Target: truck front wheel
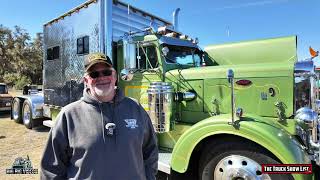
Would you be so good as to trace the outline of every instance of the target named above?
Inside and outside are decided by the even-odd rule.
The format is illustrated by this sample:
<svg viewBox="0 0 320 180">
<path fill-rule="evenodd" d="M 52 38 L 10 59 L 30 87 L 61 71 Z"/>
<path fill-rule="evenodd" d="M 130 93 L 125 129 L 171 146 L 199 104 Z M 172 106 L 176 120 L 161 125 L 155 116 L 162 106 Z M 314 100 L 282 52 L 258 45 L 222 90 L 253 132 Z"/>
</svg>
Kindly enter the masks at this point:
<svg viewBox="0 0 320 180">
<path fill-rule="evenodd" d="M 12 115 L 11 115 L 13 119 L 16 123 L 22 123 L 21 105 L 21 102 L 19 98 L 14 98 L 13 102 L 12 103 L 12 109 L 11 111 Z"/>
<path fill-rule="evenodd" d="M 230 138 L 227 138 L 214 141 L 207 146 L 203 152 L 200 159 L 199 170 L 199 175 L 201 180 L 209 180 L 216 179 L 214 180 L 227 179 L 272 179 L 281 180 L 294 179 L 291 175 L 287 174 L 262 174 L 261 164 L 279 164 L 278 160 L 271 154 L 263 148 L 249 141 Z"/>
<path fill-rule="evenodd" d="M 22 113 L 23 117 L 22 115 L 23 124 L 29 129 L 32 129 L 33 124 L 32 113 L 31 104 L 27 101 L 26 100 L 23 104 Z"/>
</svg>

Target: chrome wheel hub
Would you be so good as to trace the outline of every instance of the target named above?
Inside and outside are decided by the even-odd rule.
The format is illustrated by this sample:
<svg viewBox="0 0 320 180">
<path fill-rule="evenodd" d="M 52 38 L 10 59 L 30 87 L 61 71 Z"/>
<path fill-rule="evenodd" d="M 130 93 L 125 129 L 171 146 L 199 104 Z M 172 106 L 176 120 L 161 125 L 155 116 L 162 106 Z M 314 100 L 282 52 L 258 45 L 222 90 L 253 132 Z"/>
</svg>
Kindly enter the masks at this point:
<svg viewBox="0 0 320 180">
<path fill-rule="evenodd" d="M 231 155 L 226 157 L 219 161 L 215 169 L 214 170 L 214 179 L 236 180 L 271 180 L 270 176 L 266 174 L 262 174 L 262 170 L 260 165 L 255 161 L 247 157 L 242 156 L 238 155 Z"/>
<path fill-rule="evenodd" d="M 18 111 L 19 106 L 18 108 L 19 105 L 18 102 L 15 101 L 13 105 L 12 115 L 13 113 L 13 119 L 17 120 L 19 116 Z"/>
<path fill-rule="evenodd" d="M 25 105 L 23 111 L 23 120 L 24 124 L 29 124 L 30 120 L 30 112 L 31 114 L 30 109 L 28 105 Z"/>
</svg>

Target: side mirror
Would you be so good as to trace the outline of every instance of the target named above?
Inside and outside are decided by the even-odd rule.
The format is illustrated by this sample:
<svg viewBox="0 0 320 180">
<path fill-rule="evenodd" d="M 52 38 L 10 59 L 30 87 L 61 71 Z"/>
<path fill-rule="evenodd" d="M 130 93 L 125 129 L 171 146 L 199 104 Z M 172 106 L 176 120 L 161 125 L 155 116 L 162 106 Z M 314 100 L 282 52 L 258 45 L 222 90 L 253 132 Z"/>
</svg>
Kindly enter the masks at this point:
<svg viewBox="0 0 320 180">
<path fill-rule="evenodd" d="M 132 40 L 130 36 L 128 37 L 123 38 L 123 51 L 124 67 L 127 69 L 135 69 L 137 67 L 136 64 L 136 45 Z"/>
<path fill-rule="evenodd" d="M 162 48 L 162 52 L 164 56 L 168 56 L 167 55 L 169 52 L 169 48 L 165 46 L 165 47 Z"/>
<path fill-rule="evenodd" d="M 132 80 L 134 75 L 133 75 L 132 71 L 131 73 L 128 69 L 122 69 L 120 73 L 120 78 L 124 81 L 131 81 Z"/>
</svg>

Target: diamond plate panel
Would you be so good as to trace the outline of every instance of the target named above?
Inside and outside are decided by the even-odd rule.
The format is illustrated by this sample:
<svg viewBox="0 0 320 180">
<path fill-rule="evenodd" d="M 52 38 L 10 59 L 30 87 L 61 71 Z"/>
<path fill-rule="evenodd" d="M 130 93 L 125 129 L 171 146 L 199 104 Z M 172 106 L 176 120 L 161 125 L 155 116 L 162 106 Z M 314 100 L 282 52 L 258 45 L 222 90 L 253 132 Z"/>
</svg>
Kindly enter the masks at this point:
<svg viewBox="0 0 320 180">
<path fill-rule="evenodd" d="M 98 0 L 74 9 L 60 17 L 48 22 L 44 27 L 44 79 L 43 84 L 44 90 L 45 104 L 60 106 L 64 106 L 79 99 L 82 95 L 84 86 L 82 77 L 84 73 L 84 59 L 86 55 L 77 55 L 76 53 L 77 38 L 85 36 L 89 36 L 89 52 L 98 52 L 101 48 L 99 47 L 100 43 L 99 34 L 105 34 L 100 32 L 100 21 L 104 21 L 100 14 L 100 6 L 101 0 Z M 133 7 L 129 8 L 130 12 L 128 16 L 128 5 L 124 3 L 114 0 L 112 7 L 112 28 L 112 41 L 117 42 L 127 31 L 135 31 L 144 29 L 149 26 L 152 21 L 156 23 L 160 26 L 165 25 L 171 25 L 170 23 L 157 17 Z M 46 49 L 58 46 L 60 47 L 60 52 L 59 59 L 51 60 L 50 61 L 46 60 Z"/>
<path fill-rule="evenodd" d="M 58 46 L 60 47 L 60 52 L 59 59 L 51 60 L 44 60 L 44 89 L 45 103 L 48 104 L 58 106 L 64 106 L 79 99 L 82 95 L 84 86 L 82 78 L 84 73 L 84 59 L 86 55 L 77 55 L 77 38 L 85 36 L 89 36 L 89 52 L 95 52 L 99 51 L 99 8 L 98 3 L 94 3 L 86 8 L 74 13 L 70 16 L 67 16 L 62 19 L 52 23 L 44 27 L 44 42 L 45 54 L 47 48 Z"/>
</svg>

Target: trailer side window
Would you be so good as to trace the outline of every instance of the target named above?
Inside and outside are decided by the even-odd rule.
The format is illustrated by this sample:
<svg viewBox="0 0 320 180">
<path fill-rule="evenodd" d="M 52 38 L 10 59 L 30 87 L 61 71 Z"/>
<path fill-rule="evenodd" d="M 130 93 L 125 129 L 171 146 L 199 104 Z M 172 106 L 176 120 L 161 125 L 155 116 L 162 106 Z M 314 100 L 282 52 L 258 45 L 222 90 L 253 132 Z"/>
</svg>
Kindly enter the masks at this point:
<svg viewBox="0 0 320 180">
<path fill-rule="evenodd" d="M 47 51 L 47 60 L 53 60 L 53 52 L 52 48 L 48 48 Z"/>
<path fill-rule="evenodd" d="M 88 54 L 89 52 L 89 36 L 83 36 L 85 37 L 78 38 L 77 41 L 77 54 L 83 55 L 84 54 Z"/>
<path fill-rule="evenodd" d="M 56 47 L 48 48 L 47 51 L 47 60 L 52 60 L 59 59 L 60 53 L 59 46 L 54 46 Z"/>
<path fill-rule="evenodd" d="M 53 59 L 59 59 L 60 50 L 59 52 L 59 46 L 55 46 L 55 48 L 54 46 L 52 52 L 53 50 Z"/>
<path fill-rule="evenodd" d="M 158 63 L 156 50 L 154 46 L 148 46 L 146 47 L 141 47 L 137 48 L 137 52 L 136 53 L 137 57 L 136 62 L 138 70 L 139 69 L 151 69 L 156 68 L 158 67 Z"/>
</svg>

